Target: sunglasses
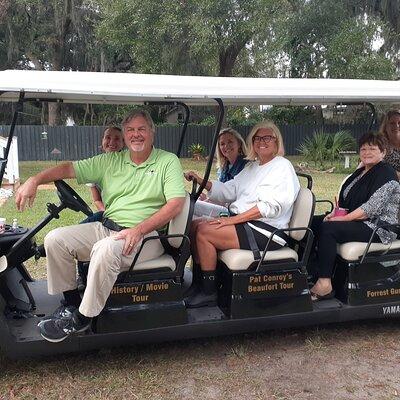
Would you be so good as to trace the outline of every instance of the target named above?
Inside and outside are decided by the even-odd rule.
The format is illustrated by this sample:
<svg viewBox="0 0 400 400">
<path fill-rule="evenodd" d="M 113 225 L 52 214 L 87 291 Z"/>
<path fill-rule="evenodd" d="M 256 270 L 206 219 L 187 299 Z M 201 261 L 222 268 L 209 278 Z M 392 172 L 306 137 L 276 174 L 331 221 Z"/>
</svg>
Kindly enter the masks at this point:
<svg viewBox="0 0 400 400">
<path fill-rule="evenodd" d="M 268 135 L 264 136 L 254 136 L 252 140 L 254 142 L 252 143 L 259 142 L 268 143 L 272 141 L 272 140 L 276 140 L 276 137 L 271 135 Z"/>
</svg>

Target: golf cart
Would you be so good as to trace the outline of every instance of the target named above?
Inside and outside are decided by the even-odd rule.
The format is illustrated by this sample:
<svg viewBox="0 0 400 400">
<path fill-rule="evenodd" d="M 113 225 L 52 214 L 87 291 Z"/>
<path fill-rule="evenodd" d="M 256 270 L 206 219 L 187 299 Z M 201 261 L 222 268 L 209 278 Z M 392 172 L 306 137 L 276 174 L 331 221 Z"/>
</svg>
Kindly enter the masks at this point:
<svg viewBox="0 0 400 400">
<path fill-rule="evenodd" d="M 157 258 L 139 264 L 135 258 L 129 271 L 120 274 L 100 315 L 95 319 L 89 332 L 73 335 L 57 344 L 47 342 L 40 335 L 37 323 L 59 306 L 61 296 L 48 296 L 46 280 L 33 280 L 24 264 L 31 257 L 45 256 L 42 247 L 34 241 L 35 234 L 67 208 L 90 215 L 90 207 L 63 181 L 55 182 L 60 204 L 47 204 L 47 215 L 33 228 L 8 229 L 0 237 L 0 348 L 11 358 L 83 351 L 115 346 L 210 336 L 351 320 L 396 317 L 400 314 L 400 239 L 389 245 L 373 243 L 347 243 L 339 246 L 334 281 L 336 298 L 312 303 L 307 279 L 309 258 L 314 234 L 309 228 L 315 207 L 311 176 L 307 176 L 307 185 L 301 189 L 295 203 L 289 228 L 284 230 L 290 237 L 289 245 L 279 250 L 269 251 L 269 242 L 260 256 L 246 250 L 226 250 L 218 254 L 220 281 L 217 306 L 187 309 L 183 301 L 183 293 L 190 283 L 191 273 L 185 266 L 190 256 L 188 232 L 195 202 L 200 195 L 209 176 L 220 130 L 224 116 L 224 105 L 277 104 L 297 105 L 370 103 L 398 104 L 400 100 L 400 82 L 340 80 L 227 78 L 72 72 L 26 71 L 2 71 L 0 75 L 0 101 L 16 103 L 4 157 L 0 161 L 0 182 L 3 177 L 18 115 L 26 102 L 49 102 L 107 104 L 170 104 L 183 107 L 186 117 L 177 151 L 180 156 L 191 105 L 218 106 L 219 113 L 203 183 L 198 187 L 194 184 L 179 215 L 170 222 L 167 233 L 160 238 L 166 253 Z"/>
</svg>

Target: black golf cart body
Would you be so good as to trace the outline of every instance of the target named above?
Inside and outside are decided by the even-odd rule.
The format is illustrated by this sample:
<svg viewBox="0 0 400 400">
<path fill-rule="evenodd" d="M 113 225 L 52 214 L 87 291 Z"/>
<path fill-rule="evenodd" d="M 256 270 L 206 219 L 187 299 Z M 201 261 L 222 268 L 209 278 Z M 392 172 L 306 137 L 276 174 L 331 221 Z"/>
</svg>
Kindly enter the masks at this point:
<svg viewBox="0 0 400 400">
<path fill-rule="evenodd" d="M 347 243 L 339 247 L 334 282 L 336 293 L 335 299 L 315 303 L 311 301 L 307 278 L 307 267 L 313 235 L 309 225 L 314 211 L 315 201 L 312 191 L 312 181 L 309 177 L 307 188 L 302 188 L 296 202 L 288 233 L 291 239 L 288 247 L 275 251 L 265 250 L 258 261 L 250 250 L 230 250 L 219 253 L 220 288 L 218 306 L 187 310 L 183 301 L 183 293 L 190 281 L 190 272 L 185 266 L 190 255 L 188 234 L 194 203 L 204 187 L 193 188 L 181 213 L 169 225 L 168 234 L 162 239 L 166 254 L 158 258 L 138 265 L 135 260 L 130 271 L 120 275 L 102 312 L 94 321 L 91 332 L 74 335 L 59 344 L 49 343 L 40 336 L 37 324 L 43 316 L 50 313 L 59 305 L 60 296 L 48 296 L 46 280 L 33 280 L 23 262 L 41 252 L 34 239 L 34 234 L 67 207 L 91 213 L 64 182 L 56 182 L 61 204 L 47 204 L 48 215 L 33 228 L 19 228 L 17 232 L 9 230 L 0 236 L 0 347 L 9 357 L 20 357 L 82 351 L 104 347 L 238 333 L 282 327 L 290 327 L 350 320 L 395 317 L 400 316 L 400 241 L 395 241 L 389 246 L 367 243 Z M 218 106 L 219 116 L 210 153 L 215 154 L 218 133 L 222 124 L 225 105 L 275 104 L 298 105 L 368 103 L 373 108 L 373 103 L 400 104 L 400 82 L 350 80 L 272 79 L 196 77 L 76 72 L 2 71 L 0 75 L 0 101 L 17 103 L 11 126 L 7 148 L 1 161 L 0 177 L 2 181 L 13 134 L 18 115 L 27 101 L 76 103 L 127 104 L 171 104 L 184 107 L 186 118 L 177 154 L 181 152 L 183 138 L 191 105 Z M 205 173 L 207 180 L 213 159 L 209 157 Z"/>
</svg>

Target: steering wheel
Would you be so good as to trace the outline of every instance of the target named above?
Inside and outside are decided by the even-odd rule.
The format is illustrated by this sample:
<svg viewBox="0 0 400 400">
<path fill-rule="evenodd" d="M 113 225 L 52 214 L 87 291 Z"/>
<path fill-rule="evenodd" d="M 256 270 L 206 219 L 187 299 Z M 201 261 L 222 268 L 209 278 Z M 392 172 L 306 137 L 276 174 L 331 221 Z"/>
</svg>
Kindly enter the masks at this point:
<svg viewBox="0 0 400 400">
<path fill-rule="evenodd" d="M 65 206 L 74 211 L 78 212 L 80 211 L 89 216 L 93 215 L 93 211 L 91 209 L 87 204 L 76 192 L 72 187 L 62 180 L 58 180 L 54 182 L 57 189 L 57 194 L 60 200 Z"/>
</svg>

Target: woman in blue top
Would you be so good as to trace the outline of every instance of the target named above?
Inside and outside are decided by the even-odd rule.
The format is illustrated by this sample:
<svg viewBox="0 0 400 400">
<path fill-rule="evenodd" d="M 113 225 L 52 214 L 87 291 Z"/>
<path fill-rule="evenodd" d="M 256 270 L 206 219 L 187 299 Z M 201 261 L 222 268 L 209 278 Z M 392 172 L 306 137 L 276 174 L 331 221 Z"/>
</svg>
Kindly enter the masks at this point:
<svg viewBox="0 0 400 400">
<path fill-rule="evenodd" d="M 231 128 L 227 128 L 222 130 L 219 134 L 217 152 L 217 164 L 219 179 L 220 182 L 226 182 L 234 178 L 244 167 L 247 162 L 244 158 L 247 156 L 247 150 L 246 143 L 240 134 L 235 130 Z"/>
<path fill-rule="evenodd" d="M 217 172 L 218 180 L 224 183 L 233 179 L 238 173 L 242 171 L 248 160 L 244 160 L 247 155 L 247 147 L 245 142 L 241 135 L 235 130 L 231 128 L 224 128 L 219 134 L 217 148 Z M 193 220 L 191 226 L 190 234 L 192 250 L 192 254 L 196 254 L 195 241 L 197 230 L 200 224 L 209 219 L 219 218 L 220 213 L 229 213 L 225 204 L 216 204 L 208 200 L 206 194 L 201 194 L 195 206 Z M 200 270 L 195 260 L 193 260 L 193 277 L 191 289 L 187 295 L 195 289 L 195 284 L 201 277 Z"/>
<path fill-rule="evenodd" d="M 247 152 L 246 143 L 240 134 L 235 130 L 231 128 L 225 128 L 219 132 L 217 151 L 217 172 L 218 180 L 224 183 L 234 178 L 243 169 L 247 162 L 245 159 Z M 223 205 L 212 203 L 208 201 L 206 195 L 202 194 L 196 204 L 194 212 L 194 218 L 198 218 L 202 217 L 207 218 L 213 218 L 218 217 L 221 212 L 228 212 L 227 208 Z"/>
</svg>

